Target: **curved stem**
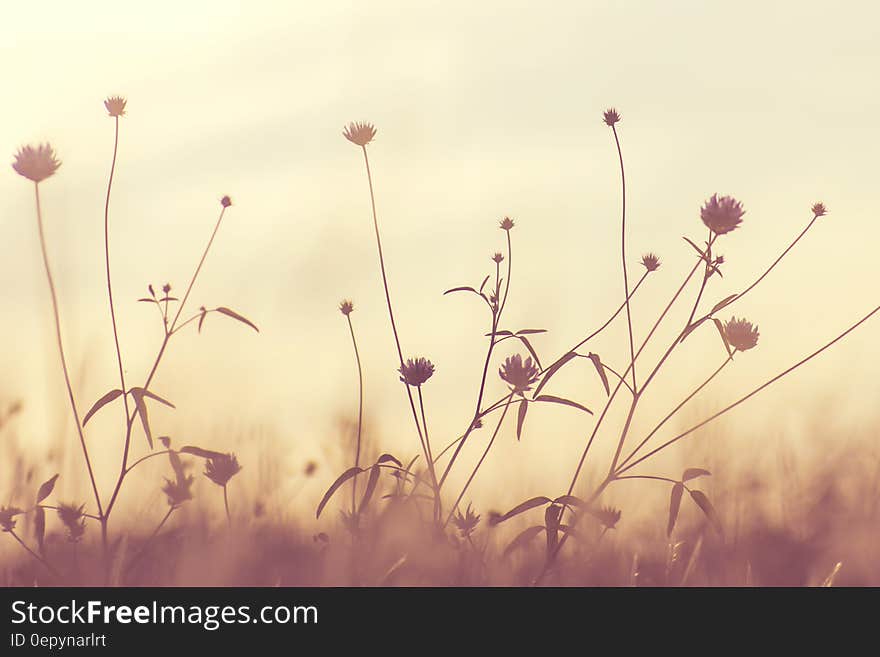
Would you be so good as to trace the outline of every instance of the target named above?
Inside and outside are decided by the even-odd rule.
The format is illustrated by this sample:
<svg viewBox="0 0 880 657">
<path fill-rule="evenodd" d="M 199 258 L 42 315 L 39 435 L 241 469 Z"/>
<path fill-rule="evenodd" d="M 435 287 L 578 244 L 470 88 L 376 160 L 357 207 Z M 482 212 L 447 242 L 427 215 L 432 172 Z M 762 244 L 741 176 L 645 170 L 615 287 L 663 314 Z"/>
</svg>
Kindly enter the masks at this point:
<svg viewBox="0 0 880 657">
<path fill-rule="evenodd" d="M 223 485 L 223 494 L 224 504 L 227 520 L 227 526 L 231 528 L 231 516 L 229 508 L 227 489 L 227 485 Z"/>
<path fill-rule="evenodd" d="M 632 325 L 628 279 L 626 249 L 626 186 L 624 165 L 621 148 L 617 131 L 615 125 L 611 125 L 619 158 L 622 188 L 622 209 L 621 232 L 621 248 L 622 264 L 625 294 L 625 301 L 631 358 L 632 386 L 633 391 L 637 394 L 638 388 L 636 378 L 635 355 L 635 351 Z"/>
<path fill-rule="evenodd" d="M 358 375 L 358 385 L 359 393 L 358 412 L 357 433 L 355 463 L 355 467 L 359 467 L 360 463 L 361 444 L 362 436 L 363 402 L 363 375 L 361 361 L 350 315 L 346 315 L 349 327 L 357 365 Z M 352 488 L 352 514 L 356 513 L 357 508 L 356 504 L 357 474 L 353 477 Z"/>
<path fill-rule="evenodd" d="M 9 530 L 8 533 L 10 533 L 15 540 L 35 559 L 43 565 L 53 575 L 60 578 L 60 573 L 53 567 L 42 557 L 31 549 L 18 535 L 14 530 Z"/>
<path fill-rule="evenodd" d="M 64 378 L 70 403 L 88 472 L 90 481 L 98 510 L 98 515 L 103 517 L 102 505 L 95 478 L 76 404 L 62 341 L 61 324 L 55 285 L 49 262 L 43 225 L 39 191 L 39 184 L 35 182 L 34 186 L 35 192 L 37 220 L 41 250 L 50 293 L 55 324 L 56 339 Z"/>
<path fill-rule="evenodd" d="M 177 507 L 171 506 L 168 511 L 150 536 L 145 542 L 141 549 L 129 563 L 126 569 L 126 572 L 130 571 L 146 552 L 156 537 L 171 515 L 175 511 Z"/>
</svg>

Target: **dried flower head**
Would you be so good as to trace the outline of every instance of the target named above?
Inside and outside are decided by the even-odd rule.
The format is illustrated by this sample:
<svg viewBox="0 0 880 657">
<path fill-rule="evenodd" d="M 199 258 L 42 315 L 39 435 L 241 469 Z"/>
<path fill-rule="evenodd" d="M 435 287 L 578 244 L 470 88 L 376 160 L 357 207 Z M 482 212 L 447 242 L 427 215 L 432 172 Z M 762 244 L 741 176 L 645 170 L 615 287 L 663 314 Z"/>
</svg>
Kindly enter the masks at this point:
<svg viewBox="0 0 880 657">
<path fill-rule="evenodd" d="M 232 202 L 230 196 L 226 195 L 224 195 L 221 199 L 221 205 L 223 208 L 227 208 L 231 206 Z"/>
<path fill-rule="evenodd" d="M 161 490 L 166 494 L 169 506 L 173 508 L 179 506 L 185 502 L 192 499 L 192 494 L 191 487 L 194 480 L 192 476 L 179 476 L 174 480 L 166 478 L 166 483 Z"/>
<path fill-rule="evenodd" d="M 339 309 L 342 314 L 346 316 L 350 315 L 354 308 L 352 300 L 344 300 L 339 304 Z"/>
<path fill-rule="evenodd" d="M 732 197 L 714 195 L 701 207 L 701 218 L 704 224 L 712 230 L 715 234 L 720 235 L 733 231 L 741 224 L 744 211 L 741 203 Z"/>
<path fill-rule="evenodd" d="M 509 231 L 516 225 L 513 220 L 506 216 L 500 221 L 500 227 L 502 230 Z"/>
<path fill-rule="evenodd" d="M 162 289 L 163 293 L 167 295 L 171 290 L 172 288 L 170 283 L 167 283 L 163 285 Z"/>
<path fill-rule="evenodd" d="M 217 485 L 225 487 L 231 478 L 237 474 L 242 469 L 233 453 L 227 454 L 219 454 L 206 460 L 204 475 Z"/>
<path fill-rule="evenodd" d="M 12 166 L 16 172 L 34 182 L 38 183 L 54 174 L 62 163 L 57 160 L 54 149 L 46 142 L 35 147 L 30 145 L 21 147 L 16 155 Z"/>
<path fill-rule="evenodd" d="M 821 202 L 818 202 L 813 205 L 811 209 L 815 217 L 819 217 L 824 216 L 827 212 L 825 205 Z"/>
<path fill-rule="evenodd" d="M 608 506 L 591 510 L 590 513 L 607 529 L 612 529 L 615 527 L 621 516 L 621 510 Z"/>
<path fill-rule="evenodd" d="M 434 374 L 434 365 L 428 360 L 423 357 L 413 359 L 408 359 L 404 365 L 398 370 L 401 375 L 400 380 L 409 385 L 418 387 L 427 381 Z"/>
<path fill-rule="evenodd" d="M 521 355 L 517 354 L 506 359 L 499 370 L 499 376 L 505 381 L 512 386 L 513 391 L 521 394 L 526 391 L 530 390 L 532 385 L 537 381 L 539 374 L 539 369 L 533 362 L 530 356 L 524 362 Z"/>
<path fill-rule="evenodd" d="M 732 317 L 730 321 L 726 322 L 724 326 L 725 335 L 729 344 L 738 351 L 746 351 L 755 347 L 758 341 L 759 336 L 758 327 L 745 319 L 739 319 Z"/>
<path fill-rule="evenodd" d="M 603 117 L 604 121 L 609 127 L 613 126 L 620 121 L 620 116 L 618 112 L 615 108 L 610 108 L 604 112 Z"/>
<path fill-rule="evenodd" d="M 351 122 L 343 131 L 343 135 L 351 142 L 359 146 L 364 147 L 373 140 L 377 132 L 376 128 L 371 123 L 357 122 Z"/>
<path fill-rule="evenodd" d="M 57 512 L 68 533 L 68 540 L 71 542 L 77 542 L 83 537 L 85 529 L 85 518 L 83 513 L 84 505 L 76 506 L 72 504 L 63 504 L 59 504 Z"/>
<path fill-rule="evenodd" d="M 125 115 L 126 100 L 119 96 L 113 96 L 107 98 L 104 102 L 105 107 L 111 117 L 119 117 Z"/>
<path fill-rule="evenodd" d="M 496 252 L 492 257 L 492 259 L 495 263 L 500 264 L 504 259 L 503 255 L 499 252 Z"/>
<path fill-rule="evenodd" d="M 0 510 L 0 529 L 4 532 L 12 532 L 16 525 L 14 517 L 23 513 L 23 511 L 16 507 L 2 507 Z"/>
<path fill-rule="evenodd" d="M 477 515 L 473 512 L 471 504 L 468 504 L 465 514 L 458 510 L 452 520 L 453 523 L 459 531 L 462 538 L 468 538 L 473 532 L 479 524 L 481 516 Z"/>
<path fill-rule="evenodd" d="M 653 253 L 648 253 L 642 256 L 641 264 L 646 268 L 648 272 L 653 272 L 659 269 L 662 263 L 657 255 Z"/>
</svg>

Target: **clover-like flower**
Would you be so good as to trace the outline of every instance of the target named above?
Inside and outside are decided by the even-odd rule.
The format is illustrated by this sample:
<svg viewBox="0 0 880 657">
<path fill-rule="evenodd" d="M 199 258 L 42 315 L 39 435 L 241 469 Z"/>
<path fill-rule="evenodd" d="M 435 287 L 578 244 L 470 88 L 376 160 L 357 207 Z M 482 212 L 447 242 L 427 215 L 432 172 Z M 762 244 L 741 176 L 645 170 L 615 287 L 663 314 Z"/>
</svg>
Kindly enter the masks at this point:
<svg viewBox="0 0 880 657">
<path fill-rule="evenodd" d="M 237 474 L 242 469 L 233 453 L 227 454 L 220 454 L 211 457 L 206 460 L 204 475 L 217 485 L 225 487 L 231 478 Z"/>
<path fill-rule="evenodd" d="M 504 259 L 503 255 L 499 252 L 497 252 L 492 256 L 492 260 L 497 264 L 500 264 Z"/>
<path fill-rule="evenodd" d="M 536 382 L 539 376 L 539 369 L 533 362 L 530 356 L 524 362 L 521 355 L 517 354 L 506 359 L 499 370 L 499 376 L 505 381 L 512 386 L 512 391 L 521 394 L 526 391 L 530 390 L 532 385 Z"/>
<path fill-rule="evenodd" d="M 500 221 L 500 227 L 502 230 L 509 231 L 515 226 L 515 222 L 511 219 L 506 216 Z"/>
<path fill-rule="evenodd" d="M 476 528 L 480 521 L 481 516 L 474 513 L 469 503 L 465 514 L 458 510 L 452 520 L 453 523 L 459 531 L 462 538 L 468 538 Z"/>
<path fill-rule="evenodd" d="M 605 123 L 610 127 L 614 126 L 618 122 L 620 121 L 620 115 L 615 108 L 610 108 L 604 112 L 603 117 Z"/>
<path fill-rule="evenodd" d="M 758 327 L 745 319 L 739 319 L 732 317 L 724 326 L 725 335 L 729 344 L 738 351 L 746 351 L 755 347 L 758 341 L 759 336 Z"/>
<path fill-rule="evenodd" d="M 376 128 L 372 124 L 363 122 L 352 122 L 343 129 L 343 135 L 351 142 L 359 146 L 364 147 L 373 140 L 377 132 Z"/>
<path fill-rule="evenodd" d="M 223 208 L 227 208 L 231 206 L 232 202 L 230 196 L 226 195 L 224 195 L 221 199 L 221 205 Z"/>
<path fill-rule="evenodd" d="M 657 255 L 653 253 L 648 253 L 642 256 L 641 264 L 646 267 L 648 272 L 653 272 L 659 269 L 662 263 Z"/>
<path fill-rule="evenodd" d="M 715 234 L 720 235 L 728 233 L 737 228 L 742 222 L 742 217 L 745 213 L 741 203 L 731 196 L 720 196 L 715 194 L 701 207 L 701 218 L 704 224 L 712 230 Z"/>
<path fill-rule="evenodd" d="M 426 382 L 434 373 L 434 365 L 428 360 L 423 357 L 413 359 L 408 359 L 404 365 L 398 370 L 401 375 L 400 380 L 409 385 L 417 387 Z"/>
<path fill-rule="evenodd" d="M 193 475 L 183 476 L 179 474 L 175 480 L 165 478 L 166 483 L 161 490 L 166 494 L 169 506 L 173 508 L 179 506 L 185 502 L 192 499 L 192 494 L 191 487 L 194 481 Z"/>
<path fill-rule="evenodd" d="M 0 529 L 4 532 L 10 532 L 14 530 L 16 523 L 15 516 L 24 513 L 22 510 L 16 507 L 2 507 L 0 510 Z"/>
<path fill-rule="evenodd" d="M 590 510 L 590 513 L 607 529 L 612 529 L 615 527 L 621 516 L 621 510 L 608 506 L 603 507 Z"/>
<path fill-rule="evenodd" d="M 824 216 L 827 212 L 825 205 L 821 202 L 818 202 L 813 205 L 811 209 L 815 217 L 819 217 Z"/>
<path fill-rule="evenodd" d="M 339 309 L 342 314 L 346 316 L 350 315 L 354 309 L 353 302 L 350 300 L 344 300 L 339 304 Z"/>
<path fill-rule="evenodd" d="M 16 172 L 34 182 L 38 183 L 54 174 L 62 163 L 57 159 L 53 147 L 46 143 L 35 146 L 28 145 L 21 147 L 15 156 L 12 166 Z"/>
<path fill-rule="evenodd" d="M 71 542 L 77 542 L 83 537 L 85 530 L 85 517 L 83 511 L 84 505 L 77 506 L 73 504 L 63 504 L 59 504 L 57 512 L 68 533 L 68 540 Z"/>
<path fill-rule="evenodd" d="M 113 96 L 107 98 L 104 102 L 105 107 L 111 117 L 120 117 L 125 115 L 126 100 L 119 96 Z"/>
</svg>

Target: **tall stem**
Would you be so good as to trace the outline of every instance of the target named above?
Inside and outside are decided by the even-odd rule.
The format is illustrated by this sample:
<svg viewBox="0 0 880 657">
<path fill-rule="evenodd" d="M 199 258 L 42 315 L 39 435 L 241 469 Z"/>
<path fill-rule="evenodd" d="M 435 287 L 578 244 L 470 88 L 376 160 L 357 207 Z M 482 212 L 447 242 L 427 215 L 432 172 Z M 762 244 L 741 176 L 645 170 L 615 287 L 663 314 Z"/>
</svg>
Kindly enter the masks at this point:
<svg viewBox="0 0 880 657">
<path fill-rule="evenodd" d="M 42 255 L 50 293 L 55 324 L 57 344 L 63 373 L 70 404 L 74 418 L 78 435 L 86 464 L 99 516 L 103 516 L 103 509 L 81 424 L 76 404 L 68 368 L 63 345 L 60 316 L 55 285 L 50 266 L 47 250 L 42 217 L 39 190 L 39 184 L 35 182 L 35 190 L 36 208 L 39 237 Z"/>
<path fill-rule="evenodd" d="M 231 528 L 231 517 L 228 500 L 227 485 L 223 485 L 223 494 L 224 504 L 227 520 L 227 526 Z"/>
<path fill-rule="evenodd" d="M 357 433 L 356 442 L 355 467 L 359 467 L 360 460 L 362 433 L 363 405 L 363 375 L 361 361 L 350 315 L 346 315 L 348 323 L 355 355 L 358 373 L 358 387 L 359 393 L 358 410 Z M 357 475 L 355 475 L 352 484 L 352 513 L 356 513 L 356 503 Z"/>
<path fill-rule="evenodd" d="M 624 165 L 621 148 L 617 131 L 615 125 L 611 125 L 618 153 L 620 166 L 622 189 L 622 209 L 621 232 L 621 248 L 622 264 L 625 293 L 625 300 L 631 359 L 632 387 L 634 392 L 638 393 L 638 388 L 636 380 L 635 351 L 633 335 L 628 279 L 628 275 L 626 251 L 626 186 Z"/>
</svg>

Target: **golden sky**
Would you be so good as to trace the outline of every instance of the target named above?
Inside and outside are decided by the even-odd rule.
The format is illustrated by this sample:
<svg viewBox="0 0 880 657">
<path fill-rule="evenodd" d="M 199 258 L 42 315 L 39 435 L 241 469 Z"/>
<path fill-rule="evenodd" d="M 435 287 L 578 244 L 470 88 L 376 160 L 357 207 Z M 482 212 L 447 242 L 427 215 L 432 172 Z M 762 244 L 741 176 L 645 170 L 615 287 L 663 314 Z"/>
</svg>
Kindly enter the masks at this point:
<svg viewBox="0 0 880 657">
<path fill-rule="evenodd" d="M 6 89 L 0 125 L 0 151 L 10 158 L 23 143 L 50 140 L 64 164 L 41 188 L 80 406 L 86 408 L 114 384 L 115 363 L 103 284 L 102 210 L 114 130 L 101 101 L 114 93 L 128 98 L 111 209 L 113 263 L 128 376 L 141 380 L 162 335 L 153 310 L 135 302 L 149 283 L 184 287 L 227 193 L 234 199 L 192 302 L 235 307 L 262 327 L 258 336 L 230 322 L 210 321 L 204 335 L 181 335 L 155 382 L 156 391 L 178 403 L 179 411 L 155 414 L 163 432 L 220 449 L 236 449 L 253 426 L 269 427 L 297 460 L 321 455 L 323 442 L 336 441 L 338 415 L 356 410 L 356 377 L 347 326 L 335 306 L 349 296 L 364 361 L 368 418 L 390 451 L 415 454 L 382 295 L 362 159 L 340 131 L 349 120 L 372 120 L 380 132 L 370 151 L 392 289 L 404 350 L 433 359 L 438 372 L 425 389 L 432 432 L 443 445 L 468 423 L 484 348 L 485 314 L 470 298 L 441 296 L 446 287 L 477 283 L 490 271 L 489 256 L 504 245 L 498 219 L 514 217 L 513 282 L 507 328 L 547 328 L 534 344 L 550 360 L 602 322 L 622 299 L 619 254 L 620 187 L 613 137 L 600 118 L 604 108 L 616 106 L 628 181 L 629 265 L 637 278 L 641 253 L 654 250 L 664 262 L 634 302 L 635 332 L 642 337 L 690 264 L 691 253 L 681 236 L 703 239 L 699 205 L 714 192 L 734 194 L 747 208 L 743 226 L 718 245 L 728 264 L 707 295 L 712 303 L 748 284 L 809 221 L 811 203 L 822 199 L 830 209 L 791 257 L 735 310 L 760 325 L 761 343 L 703 398 L 707 410 L 784 368 L 876 306 L 876 175 L 878 87 L 871 82 L 880 68 L 877 10 L 870 3 L 768 2 L 215 2 L 78 2 L 7 3 L 0 29 L 0 68 Z M 26 400 L 20 435 L 38 446 L 74 437 L 63 398 L 29 188 L 9 167 L 0 176 L 0 283 L 4 292 L 0 394 Z M 736 417 L 754 433 L 804 420 L 820 395 L 843 417 L 864 417 L 876 400 L 877 324 L 862 332 Z M 519 446 L 510 434 L 491 468 L 538 488 L 569 474 L 590 422 L 564 408 L 543 413 Z M 717 336 L 708 331 L 691 339 L 656 392 L 658 416 L 721 361 Z M 603 391 L 586 366 L 558 381 L 558 392 L 600 407 Z M 623 323 L 591 348 L 622 368 Z M 93 430 L 112 442 L 112 419 Z M 505 389 L 491 376 L 495 396 Z"/>
</svg>

